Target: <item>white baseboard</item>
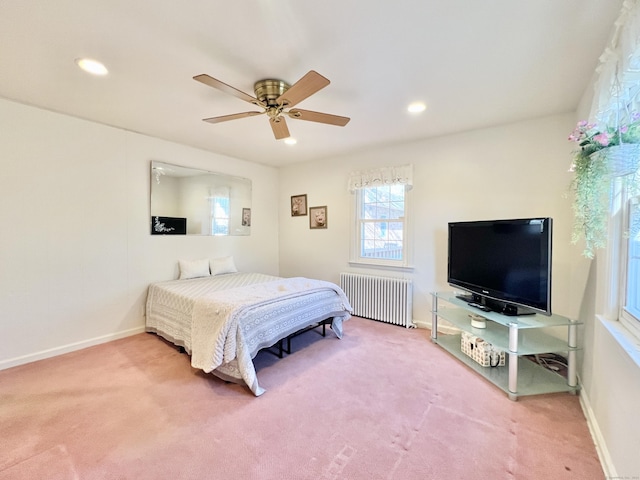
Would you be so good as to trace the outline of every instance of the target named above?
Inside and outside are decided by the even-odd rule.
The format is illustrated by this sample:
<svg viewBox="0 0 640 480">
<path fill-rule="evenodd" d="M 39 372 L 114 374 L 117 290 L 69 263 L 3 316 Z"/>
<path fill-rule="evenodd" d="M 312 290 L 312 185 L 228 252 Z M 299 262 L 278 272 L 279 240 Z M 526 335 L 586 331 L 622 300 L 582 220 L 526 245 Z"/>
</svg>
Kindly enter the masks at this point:
<svg viewBox="0 0 640 480">
<path fill-rule="evenodd" d="M 607 448 L 606 443 L 599 428 L 595 415 L 591 407 L 587 396 L 584 390 L 581 390 L 579 394 L 580 403 L 588 425 L 590 432 L 595 444 L 597 453 L 605 475 L 605 478 L 623 478 L 618 476 Z"/>
<path fill-rule="evenodd" d="M 413 320 L 413 324 L 417 327 L 415 328 L 422 328 L 429 329 L 431 328 L 431 324 L 432 323 L 423 321 L 417 320 Z"/>
<path fill-rule="evenodd" d="M 453 334 L 460 333 L 460 330 L 456 328 L 443 325 L 439 323 L 438 326 L 438 332 L 445 334 Z M 423 328 L 431 330 L 432 328 L 432 322 L 428 321 L 414 320 L 413 324 L 415 324 L 417 328 Z"/>
<path fill-rule="evenodd" d="M 0 370 L 2 370 L 17 366 L 52 357 L 93 346 L 145 332 L 145 326 L 141 326 L 130 329 L 73 343 L 58 347 L 0 361 Z"/>
</svg>

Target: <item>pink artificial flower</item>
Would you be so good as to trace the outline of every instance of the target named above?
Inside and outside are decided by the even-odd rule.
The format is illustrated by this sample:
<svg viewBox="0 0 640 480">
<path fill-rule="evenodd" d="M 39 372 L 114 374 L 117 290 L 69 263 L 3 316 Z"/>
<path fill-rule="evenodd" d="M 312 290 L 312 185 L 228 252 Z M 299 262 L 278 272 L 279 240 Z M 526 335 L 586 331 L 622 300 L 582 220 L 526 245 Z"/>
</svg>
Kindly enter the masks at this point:
<svg viewBox="0 0 640 480">
<path fill-rule="evenodd" d="M 595 135 L 593 138 L 594 141 L 605 147 L 609 145 L 610 141 L 610 135 L 605 132 Z"/>
</svg>

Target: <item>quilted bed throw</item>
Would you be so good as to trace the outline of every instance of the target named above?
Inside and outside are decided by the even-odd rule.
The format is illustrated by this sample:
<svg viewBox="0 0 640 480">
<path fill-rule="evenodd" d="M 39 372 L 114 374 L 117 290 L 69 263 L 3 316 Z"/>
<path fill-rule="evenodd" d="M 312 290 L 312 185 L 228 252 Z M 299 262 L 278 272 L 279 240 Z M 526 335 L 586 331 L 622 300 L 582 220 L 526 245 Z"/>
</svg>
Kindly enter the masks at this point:
<svg viewBox="0 0 640 480">
<path fill-rule="evenodd" d="M 261 395 L 264 391 L 258 384 L 252 357 L 255 353 L 247 345 L 246 332 L 241 328 L 243 324 L 259 324 L 260 333 L 274 332 L 273 344 L 279 339 L 278 315 L 264 315 L 265 308 L 276 307 L 284 302 L 293 301 L 297 298 L 315 293 L 328 292 L 334 296 L 338 296 L 346 312 L 352 311 L 349 301 L 342 290 L 331 282 L 300 277 L 295 277 L 254 285 L 209 293 L 195 302 L 192 318 L 191 340 L 192 350 L 191 364 L 194 368 L 198 368 L 208 373 L 220 367 L 237 363 L 238 373 L 256 396 Z M 336 335 L 341 338 L 341 328 L 334 328 Z M 260 315 L 260 322 L 254 322 L 256 315 Z"/>
</svg>

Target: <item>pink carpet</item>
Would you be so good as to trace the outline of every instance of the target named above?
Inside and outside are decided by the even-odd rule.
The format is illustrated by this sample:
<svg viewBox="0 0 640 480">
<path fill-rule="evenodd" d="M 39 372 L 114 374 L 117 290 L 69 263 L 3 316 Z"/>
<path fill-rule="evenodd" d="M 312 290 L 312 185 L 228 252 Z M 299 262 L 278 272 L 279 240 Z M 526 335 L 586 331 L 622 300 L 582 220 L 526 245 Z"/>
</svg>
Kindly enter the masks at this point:
<svg viewBox="0 0 640 480">
<path fill-rule="evenodd" d="M 326 339 L 312 331 L 292 340 L 294 353 L 281 359 L 262 351 L 256 359 L 259 380 L 267 392 L 257 399 L 246 388 L 191 369 L 189 358 L 153 334 L 143 334 L 0 372 L 0 480 L 13 479 L 384 479 L 390 480 L 433 479 L 600 479 L 604 476 L 577 397 L 567 394 L 520 398 L 517 403 L 430 342 L 428 330 L 412 330 L 354 317 L 345 324 L 345 337 L 339 341 L 329 330 Z"/>
</svg>

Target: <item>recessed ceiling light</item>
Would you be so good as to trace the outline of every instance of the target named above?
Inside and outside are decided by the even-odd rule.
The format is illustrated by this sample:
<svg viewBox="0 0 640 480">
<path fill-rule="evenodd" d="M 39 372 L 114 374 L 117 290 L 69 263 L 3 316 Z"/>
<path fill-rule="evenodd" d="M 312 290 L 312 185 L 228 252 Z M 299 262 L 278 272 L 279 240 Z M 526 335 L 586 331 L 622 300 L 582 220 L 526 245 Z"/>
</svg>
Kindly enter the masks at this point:
<svg viewBox="0 0 640 480">
<path fill-rule="evenodd" d="M 76 64 L 82 69 L 87 72 L 96 75 L 106 75 L 108 72 L 107 68 L 100 62 L 92 59 L 86 58 L 80 58 L 75 60 Z"/>
<path fill-rule="evenodd" d="M 298 142 L 297 141 L 296 139 L 292 137 L 289 137 L 284 140 L 284 142 L 288 145 L 294 145 Z"/>
<path fill-rule="evenodd" d="M 423 112 L 426 108 L 426 105 L 422 102 L 414 102 L 409 105 L 407 110 L 411 113 L 419 113 Z"/>
</svg>

